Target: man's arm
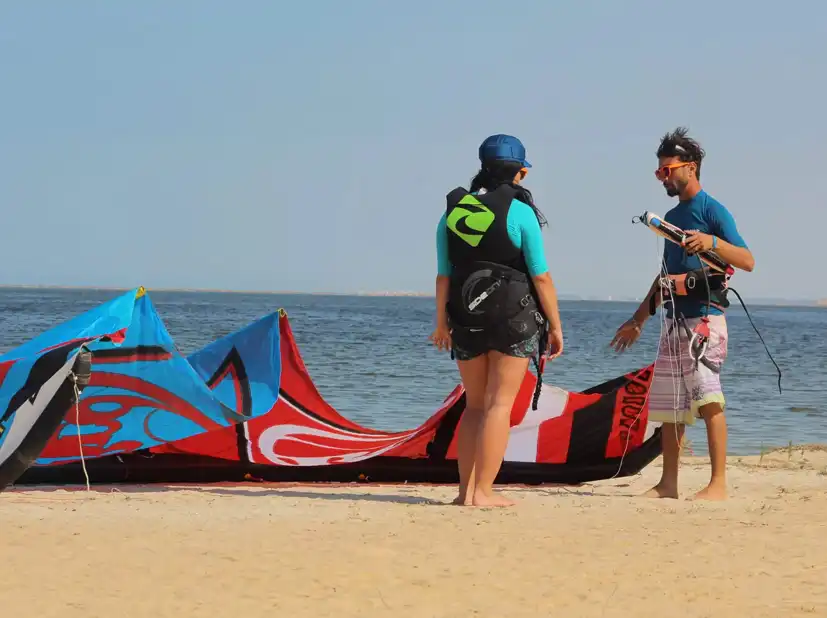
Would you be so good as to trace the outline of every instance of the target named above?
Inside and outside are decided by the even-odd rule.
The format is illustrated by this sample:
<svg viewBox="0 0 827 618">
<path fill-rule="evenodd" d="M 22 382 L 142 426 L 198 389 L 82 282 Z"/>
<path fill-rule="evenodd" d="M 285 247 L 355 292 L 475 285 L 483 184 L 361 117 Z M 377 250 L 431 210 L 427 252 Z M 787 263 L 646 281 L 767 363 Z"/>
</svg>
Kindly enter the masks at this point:
<svg viewBox="0 0 827 618">
<path fill-rule="evenodd" d="M 653 297 L 654 297 L 655 307 L 660 305 L 662 300 L 660 290 L 660 275 L 654 279 L 654 280 L 646 296 L 638 308 L 633 315 L 633 321 L 637 323 L 641 328 L 649 317 L 651 317 L 650 309 Z"/>
<path fill-rule="evenodd" d="M 661 305 L 662 301 L 662 293 L 660 284 L 661 272 L 655 278 L 642 302 L 633 315 L 632 320 L 641 330 L 645 323 L 652 314 L 651 309 L 653 305 L 655 309 Z M 662 260 L 664 264 L 667 262 L 667 247 L 664 245 Z"/>
<path fill-rule="evenodd" d="M 718 237 L 712 250 L 717 254 L 725 261 L 735 267 L 748 272 L 752 272 L 754 268 L 755 260 L 750 250 L 746 247 L 741 247 L 733 245 L 722 238 Z"/>
<path fill-rule="evenodd" d="M 633 344 L 640 336 L 644 325 L 646 321 L 650 316 L 650 304 L 654 301 L 656 307 L 661 303 L 660 280 L 659 275 L 653 282 L 645 298 L 631 318 L 619 327 L 609 345 L 614 348 L 617 352 L 622 352 Z"/>
<path fill-rule="evenodd" d="M 726 262 L 736 268 L 749 272 L 753 272 L 755 261 L 750 250 L 744 246 L 737 246 L 719 237 L 692 230 L 687 233 L 687 239 L 684 245 L 687 253 L 691 255 L 704 251 L 713 251 Z"/>
<path fill-rule="evenodd" d="M 713 251 L 729 264 L 736 268 L 749 272 L 753 271 L 755 263 L 753 255 L 739 232 L 733 216 L 725 207 L 718 205 L 711 207 L 709 214 L 713 235 L 702 234 L 694 230 L 688 233 L 688 237 L 685 243 L 686 251 L 692 254 L 702 251 Z"/>
</svg>

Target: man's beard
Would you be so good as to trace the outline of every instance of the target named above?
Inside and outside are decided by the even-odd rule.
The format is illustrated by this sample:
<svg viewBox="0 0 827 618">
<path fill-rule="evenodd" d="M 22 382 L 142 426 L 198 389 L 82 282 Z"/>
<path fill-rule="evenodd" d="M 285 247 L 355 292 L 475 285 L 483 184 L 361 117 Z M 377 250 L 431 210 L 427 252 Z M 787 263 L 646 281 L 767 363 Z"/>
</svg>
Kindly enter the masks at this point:
<svg viewBox="0 0 827 618">
<path fill-rule="evenodd" d="M 683 188 L 674 183 L 662 183 L 665 189 L 668 196 L 673 197 L 678 196 L 681 192 Z"/>
</svg>

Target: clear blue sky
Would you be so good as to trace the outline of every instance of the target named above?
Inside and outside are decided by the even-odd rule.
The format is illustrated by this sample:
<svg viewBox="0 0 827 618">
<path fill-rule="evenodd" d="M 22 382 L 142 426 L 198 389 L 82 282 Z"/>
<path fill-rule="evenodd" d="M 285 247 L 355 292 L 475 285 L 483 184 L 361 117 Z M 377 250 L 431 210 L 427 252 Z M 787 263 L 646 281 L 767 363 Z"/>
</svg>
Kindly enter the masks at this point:
<svg viewBox="0 0 827 618">
<path fill-rule="evenodd" d="M 755 273 L 737 275 L 737 289 L 748 296 L 827 297 L 824 261 L 827 84 L 827 3 L 802 1 L 779 3 L 536 0 L 510 4 L 480 0 L 383 0 L 63 2 L 45 1 L 0 4 L 0 283 L 323 291 L 432 290 L 435 271 L 434 230 L 449 190 L 468 181 L 478 167 L 477 146 L 490 133 L 509 132 L 523 139 L 534 167 L 526 182 L 551 224 L 544 236 L 552 271 L 561 294 L 632 296 L 644 294 L 658 266 L 655 235 L 630 220 L 647 209 L 662 214 L 673 205 L 653 176 L 658 138 L 669 129 L 686 124 L 707 150 L 702 179 L 706 189 L 731 209 L 757 260 Z"/>
</svg>

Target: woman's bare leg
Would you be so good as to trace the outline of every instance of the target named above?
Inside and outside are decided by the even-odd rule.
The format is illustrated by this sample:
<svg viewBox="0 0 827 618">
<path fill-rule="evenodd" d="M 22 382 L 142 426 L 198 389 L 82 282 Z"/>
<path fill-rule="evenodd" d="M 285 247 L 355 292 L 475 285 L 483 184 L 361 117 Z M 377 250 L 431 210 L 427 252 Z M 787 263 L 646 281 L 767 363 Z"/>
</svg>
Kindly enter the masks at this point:
<svg viewBox="0 0 827 618">
<path fill-rule="evenodd" d="M 457 433 L 458 465 L 460 478 L 459 487 L 459 494 L 453 504 L 471 506 L 474 489 L 474 471 L 475 455 L 479 429 L 483 413 L 488 371 L 488 357 L 484 354 L 473 359 L 465 361 L 457 361 L 458 368 L 465 391 L 466 402 Z"/>
<path fill-rule="evenodd" d="M 514 502 L 493 492 L 493 484 L 501 467 L 507 446 L 510 428 L 510 419 L 514 401 L 524 380 L 530 359 L 507 356 L 492 350 L 489 355 L 488 378 L 485 399 L 485 408 L 479 433 L 475 464 L 475 485 L 472 502 L 476 506 L 512 506 Z"/>
</svg>

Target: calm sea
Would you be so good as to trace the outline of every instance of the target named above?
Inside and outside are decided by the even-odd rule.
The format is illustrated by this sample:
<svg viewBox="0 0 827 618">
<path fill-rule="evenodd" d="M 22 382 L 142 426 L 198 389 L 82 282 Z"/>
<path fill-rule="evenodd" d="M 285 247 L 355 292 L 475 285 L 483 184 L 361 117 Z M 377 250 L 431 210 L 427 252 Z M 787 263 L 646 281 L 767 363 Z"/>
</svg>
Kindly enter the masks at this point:
<svg viewBox="0 0 827 618">
<path fill-rule="evenodd" d="M 391 430 L 414 427 L 430 416 L 458 381 L 457 370 L 447 353 L 436 352 L 427 339 L 433 324 L 433 300 L 427 298 L 241 294 L 150 291 L 155 306 L 184 354 L 281 307 L 286 310 L 309 372 L 323 396 L 344 415 L 364 425 Z M 747 298 L 749 311 L 783 373 L 781 395 L 777 388 L 777 373 L 738 302 L 729 311 L 730 348 L 723 378 L 728 401 L 729 449 L 733 454 L 757 453 L 763 447 L 827 440 L 827 309 L 750 306 Z M 566 348 L 564 355 L 547 367 L 545 381 L 569 390 L 583 389 L 653 362 L 660 325 L 653 317 L 634 349 L 620 356 L 607 347 L 616 328 L 631 314 L 635 305 L 617 302 L 561 301 Z M 0 289 L 0 354 L 64 320 L 117 296 L 120 292 L 88 290 Z M 696 455 L 707 452 L 702 423 L 687 432 Z"/>
</svg>

